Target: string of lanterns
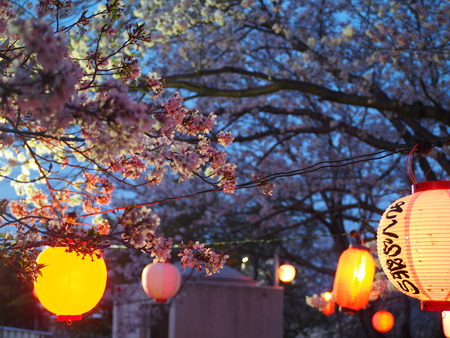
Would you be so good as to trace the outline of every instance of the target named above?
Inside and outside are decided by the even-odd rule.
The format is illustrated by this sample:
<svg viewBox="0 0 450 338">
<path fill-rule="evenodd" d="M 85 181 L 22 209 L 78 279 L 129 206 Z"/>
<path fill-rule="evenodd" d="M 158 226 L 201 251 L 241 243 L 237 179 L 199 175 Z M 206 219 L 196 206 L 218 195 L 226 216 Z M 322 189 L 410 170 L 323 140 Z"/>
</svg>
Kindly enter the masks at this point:
<svg viewBox="0 0 450 338">
<path fill-rule="evenodd" d="M 450 266 L 441 265 L 450 258 L 450 229 L 447 224 L 450 217 L 450 181 L 435 181 L 419 183 L 413 181 L 412 194 L 399 199 L 388 207 L 381 218 L 377 234 L 377 252 L 383 270 L 392 284 L 400 291 L 408 296 L 421 300 L 421 309 L 432 311 L 450 311 Z M 57 319 L 70 323 L 74 320 L 80 320 L 83 314 L 94 308 L 102 297 L 106 287 L 107 271 L 103 258 L 94 256 L 84 257 L 64 247 L 51 247 L 44 249 L 37 259 L 37 264 L 44 266 L 34 284 L 37 298 L 48 311 L 57 315 Z M 353 313 L 367 307 L 375 272 L 375 261 L 367 248 L 362 244 L 352 245 L 341 254 L 338 261 L 332 292 L 325 292 L 321 296 L 328 304 L 320 311 L 327 316 L 334 314 L 336 303 L 343 312 Z M 144 292 L 156 302 L 165 302 L 177 293 L 181 284 L 181 275 L 178 269 L 170 263 L 151 263 L 143 269 L 141 279 Z M 384 333 L 392 329 L 395 321 L 393 315 L 384 309 L 375 313 L 372 318 L 372 324 L 377 331 Z M 283 283 L 289 283 L 295 278 L 296 270 L 292 265 L 284 264 L 277 269 L 277 276 Z"/>
</svg>

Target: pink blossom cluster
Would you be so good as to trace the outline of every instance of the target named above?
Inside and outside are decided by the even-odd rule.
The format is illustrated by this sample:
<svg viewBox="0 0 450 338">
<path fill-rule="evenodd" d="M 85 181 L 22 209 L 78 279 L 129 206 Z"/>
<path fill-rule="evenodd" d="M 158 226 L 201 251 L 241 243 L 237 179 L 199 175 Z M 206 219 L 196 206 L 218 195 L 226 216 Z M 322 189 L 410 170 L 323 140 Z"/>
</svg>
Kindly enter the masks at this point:
<svg viewBox="0 0 450 338">
<path fill-rule="evenodd" d="M 171 169 L 182 181 L 200 173 L 209 166 L 217 179 L 214 183 L 226 192 L 233 192 L 236 185 L 235 164 L 227 162 L 226 151 L 215 148 L 208 135 L 216 123 L 214 113 L 203 114 L 196 109 L 187 108 L 178 92 L 161 104 L 137 100 L 135 94 L 130 92 L 123 80 L 135 79 L 141 75 L 138 61 L 122 51 L 133 38 L 148 42 L 150 37 L 140 28 L 130 29 L 131 38 L 115 51 L 124 55 L 123 61 L 108 75 L 109 57 L 101 50 L 85 51 L 84 58 L 72 57 L 65 32 L 55 33 L 52 25 L 41 19 L 30 18 L 13 20 L 8 2 L 0 0 L 0 27 L 14 44 L 2 46 L 6 60 L 12 60 L 2 71 L 0 126 L 12 131 L 2 133 L 0 150 L 7 146 L 14 150 L 7 161 L 23 167 L 22 177 L 14 181 L 16 189 L 25 199 L 10 202 L 10 210 L 16 219 L 17 235 L 15 244 L 23 248 L 36 248 L 45 243 L 66 243 L 68 237 L 76 245 L 94 250 L 96 245 L 106 246 L 112 239 L 155 256 L 157 260 L 166 261 L 171 255 L 172 239 L 158 235 L 159 217 L 147 208 L 128 208 L 113 225 L 106 219 L 90 223 L 87 217 L 106 212 L 106 207 L 111 201 L 116 183 L 125 183 L 132 187 L 142 184 L 161 183 L 165 173 Z M 207 273 L 217 272 L 224 264 L 226 255 L 195 245 L 190 259 L 183 258 L 184 264 L 198 268 L 205 263 Z M 71 1 L 47 1 L 40 1 L 43 16 L 51 14 L 53 8 L 68 9 Z M 149 74 L 146 85 L 158 96 L 163 91 L 164 79 Z M 234 138 L 230 132 L 221 132 L 216 139 L 221 146 L 228 146 Z M 99 35 L 116 34 L 109 25 Z M 114 80 L 110 75 L 121 75 L 121 80 Z M 82 18 L 83 23 L 89 23 L 88 19 Z M 24 228 L 22 221 L 29 226 Z"/>
<path fill-rule="evenodd" d="M 218 141 L 217 140 L 218 144 L 219 144 L 225 147 L 230 145 L 233 141 L 234 139 L 234 135 L 230 132 L 228 132 L 220 131 L 217 137 Z"/>
<path fill-rule="evenodd" d="M 10 7 L 10 1 L 8 0 L 0 0 L 0 34 L 4 34 L 6 32 L 7 28 L 7 23 L 9 19 L 13 17 L 13 13 Z"/>
<path fill-rule="evenodd" d="M 132 208 L 126 209 L 122 216 L 118 219 L 118 223 L 123 227 L 122 237 L 125 242 L 136 248 L 144 250 L 152 247 L 153 241 L 155 238 L 155 233 L 160 223 L 159 217 L 151 210 L 144 207 L 145 208 Z"/>
<path fill-rule="evenodd" d="M 384 273 L 380 273 L 375 275 L 375 279 L 372 285 L 372 289 L 370 295 L 370 301 L 374 301 L 386 295 L 386 293 L 389 293 L 388 290 L 389 281 Z"/>
<path fill-rule="evenodd" d="M 219 272 L 223 267 L 226 261 L 229 256 L 222 252 L 216 253 L 210 248 L 205 248 L 204 245 L 198 242 L 192 243 L 194 242 L 189 241 L 187 245 L 182 243 L 183 250 L 177 255 L 181 258 L 181 265 L 186 268 L 187 267 L 191 267 L 201 271 L 205 269 L 206 274 L 209 275 Z"/>
<path fill-rule="evenodd" d="M 138 78 L 141 74 L 141 70 L 138 59 L 135 59 L 129 55 L 125 55 L 124 59 L 122 60 L 122 64 L 120 68 L 119 74 L 120 74 L 122 79 L 126 81 L 132 80 Z"/>
<path fill-rule="evenodd" d="M 272 196 L 273 193 L 274 183 L 267 181 L 269 180 L 264 179 L 264 176 L 261 174 L 256 174 L 258 175 L 252 174 L 251 175 L 252 179 L 257 182 L 257 185 L 262 188 L 263 192 L 263 195 L 267 195 Z"/>
<path fill-rule="evenodd" d="M 317 294 L 313 294 L 315 295 L 305 297 L 306 303 L 306 304 L 310 306 L 318 309 L 321 310 L 327 306 L 328 302 L 322 298 L 322 296 Z"/>
<path fill-rule="evenodd" d="M 159 76 L 155 73 L 151 73 L 147 75 L 146 80 L 146 84 L 147 88 L 151 90 L 153 93 L 152 99 L 157 99 L 164 90 L 165 86 L 165 82 L 164 78 Z"/>
</svg>

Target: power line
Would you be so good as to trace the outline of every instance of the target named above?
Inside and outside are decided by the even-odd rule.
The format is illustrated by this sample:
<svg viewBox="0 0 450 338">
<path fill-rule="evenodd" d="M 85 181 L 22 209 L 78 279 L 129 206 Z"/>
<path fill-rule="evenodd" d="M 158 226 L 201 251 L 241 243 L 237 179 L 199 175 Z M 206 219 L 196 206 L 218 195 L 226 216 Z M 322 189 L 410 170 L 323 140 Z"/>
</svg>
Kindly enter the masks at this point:
<svg viewBox="0 0 450 338">
<path fill-rule="evenodd" d="M 224 241 L 218 241 L 202 243 L 204 245 L 209 247 L 222 246 L 234 245 L 254 243 L 263 243 L 282 242 L 286 242 L 294 240 L 303 239 L 315 239 L 327 237 L 342 237 L 349 236 L 350 233 L 345 232 L 338 234 L 328 234 L 306 235 L 301 235 L 293 236 L 286 238 L 279 238 L 257 239 L 247 239 Z M 112 245 L 107 248 L 120 249 L 127 249 L 126 245 Z M 182 245 L 175 244 L 170 247 L 173 249 L 182 249 Z"/>
<path fill-rule="evenodd" d="M 409 152 L 418 145 L 415 143 L 414 145 L 408 144 L 397 145 L 388 149 L 383 150 L 367 154 L 358 155 L 342 159 L 334 160 L 321 161 L 309 166 L 291 171 L 274 173 L 240 184 L 236 184 L 236 190 L 245 189 L 261 186 L 276 179 L 308 174 L 314 172 L 327 168 L 337 168 L 364 162 L 379 160 L 403 152 Z M 194 197 L 198 195 L 210 192 L 222 191 L 223 189 L 214 184 L 213 188 L 195 192 L 194 193 L 181 196 L 171 197 L 151 202 L 133 205 L 133 207 L 138 208 L 158 205 L 167 202 Z M 450 138 L 441 138 L 443 139 L 430 140 L 426 140 L 428 146 L 426 150 L 420 153 L 425 153 L 429 151 L 429 149 L 442 146 L 450 143 Z M 127 209 L 130 206 L 125 206 L 89 214 L 77 216 L 81 218 Z"/>
</svg>

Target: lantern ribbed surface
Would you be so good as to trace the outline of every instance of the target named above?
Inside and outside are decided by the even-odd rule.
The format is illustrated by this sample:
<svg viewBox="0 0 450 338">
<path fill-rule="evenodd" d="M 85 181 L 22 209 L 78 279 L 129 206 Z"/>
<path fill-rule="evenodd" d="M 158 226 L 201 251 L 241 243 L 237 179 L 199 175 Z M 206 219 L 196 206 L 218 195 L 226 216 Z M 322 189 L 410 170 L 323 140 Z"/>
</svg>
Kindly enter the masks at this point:
<svg viewBox="0 0 450 338">
<path fill-rule="evenodd" d="M 66 247 L 49 247 L 40 253 L 37 259 L 38 264 L 46 265 L 40 269 L 41 275 L 38 276 L 34 284 L 36 296 L 44 307 L 49 311 L 61 317 L 68 319 L 81 319 L 81 315 L 93 309 L 101 299 L 105 290 L 107 277 L 107 271 L 105 262 L 102 258 L 87 256 L 83 257 L 75 252 L 66 252 Z"/>
<path fill-rule="evenodd" d="M 428 304 L 450 301 L 450 181 L 433 181 L 416 184 L 413 188 L 415 193 L 396 200 L 384 213 L 378 227 L 377 242 L 378 254 L 383 270 L 393 285 L 400 291 L 407 295 L 421 300 L 423 309 Z M 444 303 L 444 310 L 450 305 Z"/>
<path fill-rule="evenodd" d="M 375 261 L 367 248 L 358 245 L 347 249 L 342 253 L 339 259 L 335 277 L 333 289 L 335 302 L 346 312 L 355 312 L 367 306 L 369 299 L 375 272 Z"/>
<path fill-rule="evenodd" d="M 178 269 L 173 265 L 169 263 L 150 263 L 143 269 L 141 278 L 142 286 L 146 294 L 151 297 L 157 302 L 164 302 L 175 295 L 179 289 L 181 284 L 181 275 Z"/>
</svg>

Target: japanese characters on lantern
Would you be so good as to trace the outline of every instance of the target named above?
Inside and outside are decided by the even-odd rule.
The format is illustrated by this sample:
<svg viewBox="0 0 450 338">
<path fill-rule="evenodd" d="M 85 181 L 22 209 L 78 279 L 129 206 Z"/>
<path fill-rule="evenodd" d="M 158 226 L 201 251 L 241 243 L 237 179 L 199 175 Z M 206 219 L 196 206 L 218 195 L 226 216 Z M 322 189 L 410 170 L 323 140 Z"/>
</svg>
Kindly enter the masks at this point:
<svg viewBox="0 0 450 338">
<path fill-rule="evenodd" d="M 399 199 L 390 205 L 384 213 L 379 225 L 377 237 L 377 247 L 379 259 L 385 273 L 393 285 L 400 291 L 407 295 L 421 300 L 423 310 L 450 310 L 450 265 L 441 263 L 450 261 L 450 229 L 449 225 L 450 213 L 450 181 L 431 181 L 414 185 L 412 194 Z"/>
</svg>

